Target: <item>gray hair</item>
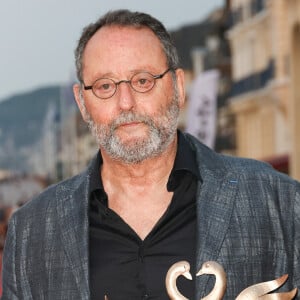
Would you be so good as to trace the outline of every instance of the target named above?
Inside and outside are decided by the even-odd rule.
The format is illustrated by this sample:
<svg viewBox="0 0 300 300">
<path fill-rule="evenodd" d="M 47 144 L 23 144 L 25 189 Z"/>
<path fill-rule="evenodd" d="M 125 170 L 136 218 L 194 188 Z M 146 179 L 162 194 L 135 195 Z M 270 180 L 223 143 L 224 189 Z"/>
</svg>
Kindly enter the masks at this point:
<svg viewBox="0 0 300 300">
<path fill-rule="evenodd" d="M 177 51 L 174 45 L 168 32 L 162 23 L 148 14 L 139 12 L 132 12 L 128 10 L 115 10 L 107 13 L 95 22 L 91 24 L 84 28 L 75 51 L 75 60 L 77 76 L 79 82 L 83 83 L 83 54 L 86 46 L 88 42 L 92 37 L 101 27 L 114 25 L 125 26 L 130 26 L 138 28 L 145 27 L 150 29 L 157 37 L 160 41 L 164 52 L 165 53 L 168 67 L 175 70 L 179 67 L 179 60 Z"/>
</svg>

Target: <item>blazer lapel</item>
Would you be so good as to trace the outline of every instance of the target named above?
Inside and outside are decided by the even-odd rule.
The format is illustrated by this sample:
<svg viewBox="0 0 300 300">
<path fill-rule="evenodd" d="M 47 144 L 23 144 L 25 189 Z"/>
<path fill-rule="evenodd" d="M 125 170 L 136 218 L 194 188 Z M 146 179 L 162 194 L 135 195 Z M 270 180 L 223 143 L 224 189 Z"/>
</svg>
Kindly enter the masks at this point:
<svg viewBox="0 0 300 300">
<path fill-rule="evenodd" d="M 74 188 L 61 185 L 56 197 L 57 205 L 58 222 L 60 223 L 62 240 L 70 267 L 72 269 L 78 289 L 80 299 L 89 299 L 89 287 L 88 252 L 88 196 L 89 176 L 87 173 L 83 173 L 72 185 Z"/>
<path fill-rule="evenodd" d="M 237 178 L 232 177 L 229 175 L 222 179 L 212 178 L 203 182 L 199 192 L 197 208 L 197 218 L 199 234 L 198 246 L 197 261 L 198 264 L 202 263 L 209 259 L 217 259 L 223 240 L 228 228 L 234 204 L 238 182 Z"/>
<path fill-rule="evenodd" d="M 231 172 L 219 155 L 209 149 L 191 137 L 188 136 L 196 150 L 197 160 L 202 181 L 199 185 L 197 196 L 197 226 L 198 234 L 196 260 L 196 270 L 198 271 L 204 262 L 211 260 L 217 261 L 222 244 L 229 226 L 230 221 L 237 193 L 239 181 L 239 175 Z M 205 296 L 205 290 L 210 276 L 197 276 L 196 282 L 197 290 L 197 300 Z"/>
<path fill-rule="evenodd" d="M 198 231 L 197 249 L 196 258 L 197 270 L 199 270 L 204 262 L 211 260 L 216 261 L 218 260 L 220 250 L 225 236 L 228 229 L 236 196 L 238 182 L 235 177 L 227 176 L 223 179 L 210 178 L 209 180 L 203 182 L 199 192 L 197 212 Z M 204 296 L 205 287 L 208 282 L 209 276 L 202 276 L 197 276 L 197 300 Z"/>
</svg>

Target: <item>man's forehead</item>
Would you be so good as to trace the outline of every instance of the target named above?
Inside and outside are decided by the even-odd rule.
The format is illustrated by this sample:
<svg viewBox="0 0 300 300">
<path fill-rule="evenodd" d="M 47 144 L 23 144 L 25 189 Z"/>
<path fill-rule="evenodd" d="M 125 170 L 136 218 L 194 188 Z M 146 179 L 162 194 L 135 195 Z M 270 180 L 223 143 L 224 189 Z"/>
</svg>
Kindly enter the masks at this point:
<svg viewBox="0 0 300 300">
<path fill-rule="evenodd" d="M 118 62 L 125 64 L 129 61 L 133 64 L 137 63 L 137 60 L 143 65 L 147 64 L 152 65 L 161 64 L 161 62 L 165 65 L 166 60 L 162 45 L 160 41 L 152 31 L 152 30 L 146 27 L 141 27 L 137 28 L 132 26 L 124 26 L 110 25 L 103 27 L 97 31 L 87 44 L 83 56 L 83 65 L 86 66 L 91 63 L 95 64 L 95 58 L 98 63 L 101 63 L 101 67 L 105 67 L 109 63 L 110 67 Z M 134 70 L 136 67 L 140 70 L 140 66 L 133 66 Z"/>
<path fill-rule="evenodd" d="M 133 40 L 135 40 L 139 38 L 151 38 L 158 41 L 160 43 L 159 39 L 151 29 L 145 26 L 115 25 L 107 25 L 102 27 L 93 35 L 88 43 L 88 44 L 92 41 L 96 39 L 104 39 L 107 41 L 110 37 L 113 41 L 114 36 L 115 37 L 121 38 L 125 36 L 128 41 Z"/>
</svg>

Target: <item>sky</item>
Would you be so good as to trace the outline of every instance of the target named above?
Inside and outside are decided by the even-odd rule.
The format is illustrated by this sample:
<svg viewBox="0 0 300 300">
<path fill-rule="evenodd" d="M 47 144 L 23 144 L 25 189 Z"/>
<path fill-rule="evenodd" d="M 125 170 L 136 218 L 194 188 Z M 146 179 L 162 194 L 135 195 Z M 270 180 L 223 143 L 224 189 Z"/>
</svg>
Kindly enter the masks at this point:
<svg viewBox="0 0 300 300">
<path fill-rule="evenodd" d="M 7 0 L 2 0 L 0 11 L 0 101 L 17 94 L 30 91 L 44 86 L 68 83 L 75 79 L 74 62 L 74 48 L 83 28 L 109 10 L 123 8 L 149 13 L 163 22 L 167 29 L 174 30 L 186 25 L 201 21 L 211 12 L 215 9 L 224 6 L 225 0 L 147 0 L 143 1 L 139 0 Z"/>
</svg>

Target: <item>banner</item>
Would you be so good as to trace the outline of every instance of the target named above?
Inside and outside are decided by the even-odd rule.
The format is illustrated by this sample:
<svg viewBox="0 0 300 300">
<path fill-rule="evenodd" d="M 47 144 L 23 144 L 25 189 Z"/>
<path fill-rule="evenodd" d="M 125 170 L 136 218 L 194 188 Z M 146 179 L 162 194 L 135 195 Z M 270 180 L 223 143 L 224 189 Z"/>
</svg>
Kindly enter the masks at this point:
<svg viewBox="0 0 300 300">
<path fill-rule="evenodd" d="M 216 132 L 217 99 L 218 92 L 219 74 L 219 70 L 210 70 L 202 73 L 197 77 L 192 84 L 190 94 L 188 101 L 187 116 L 186 129 L 185 131 L 193 135 L 210 148 L 214 148 Z"/>
</svg>

